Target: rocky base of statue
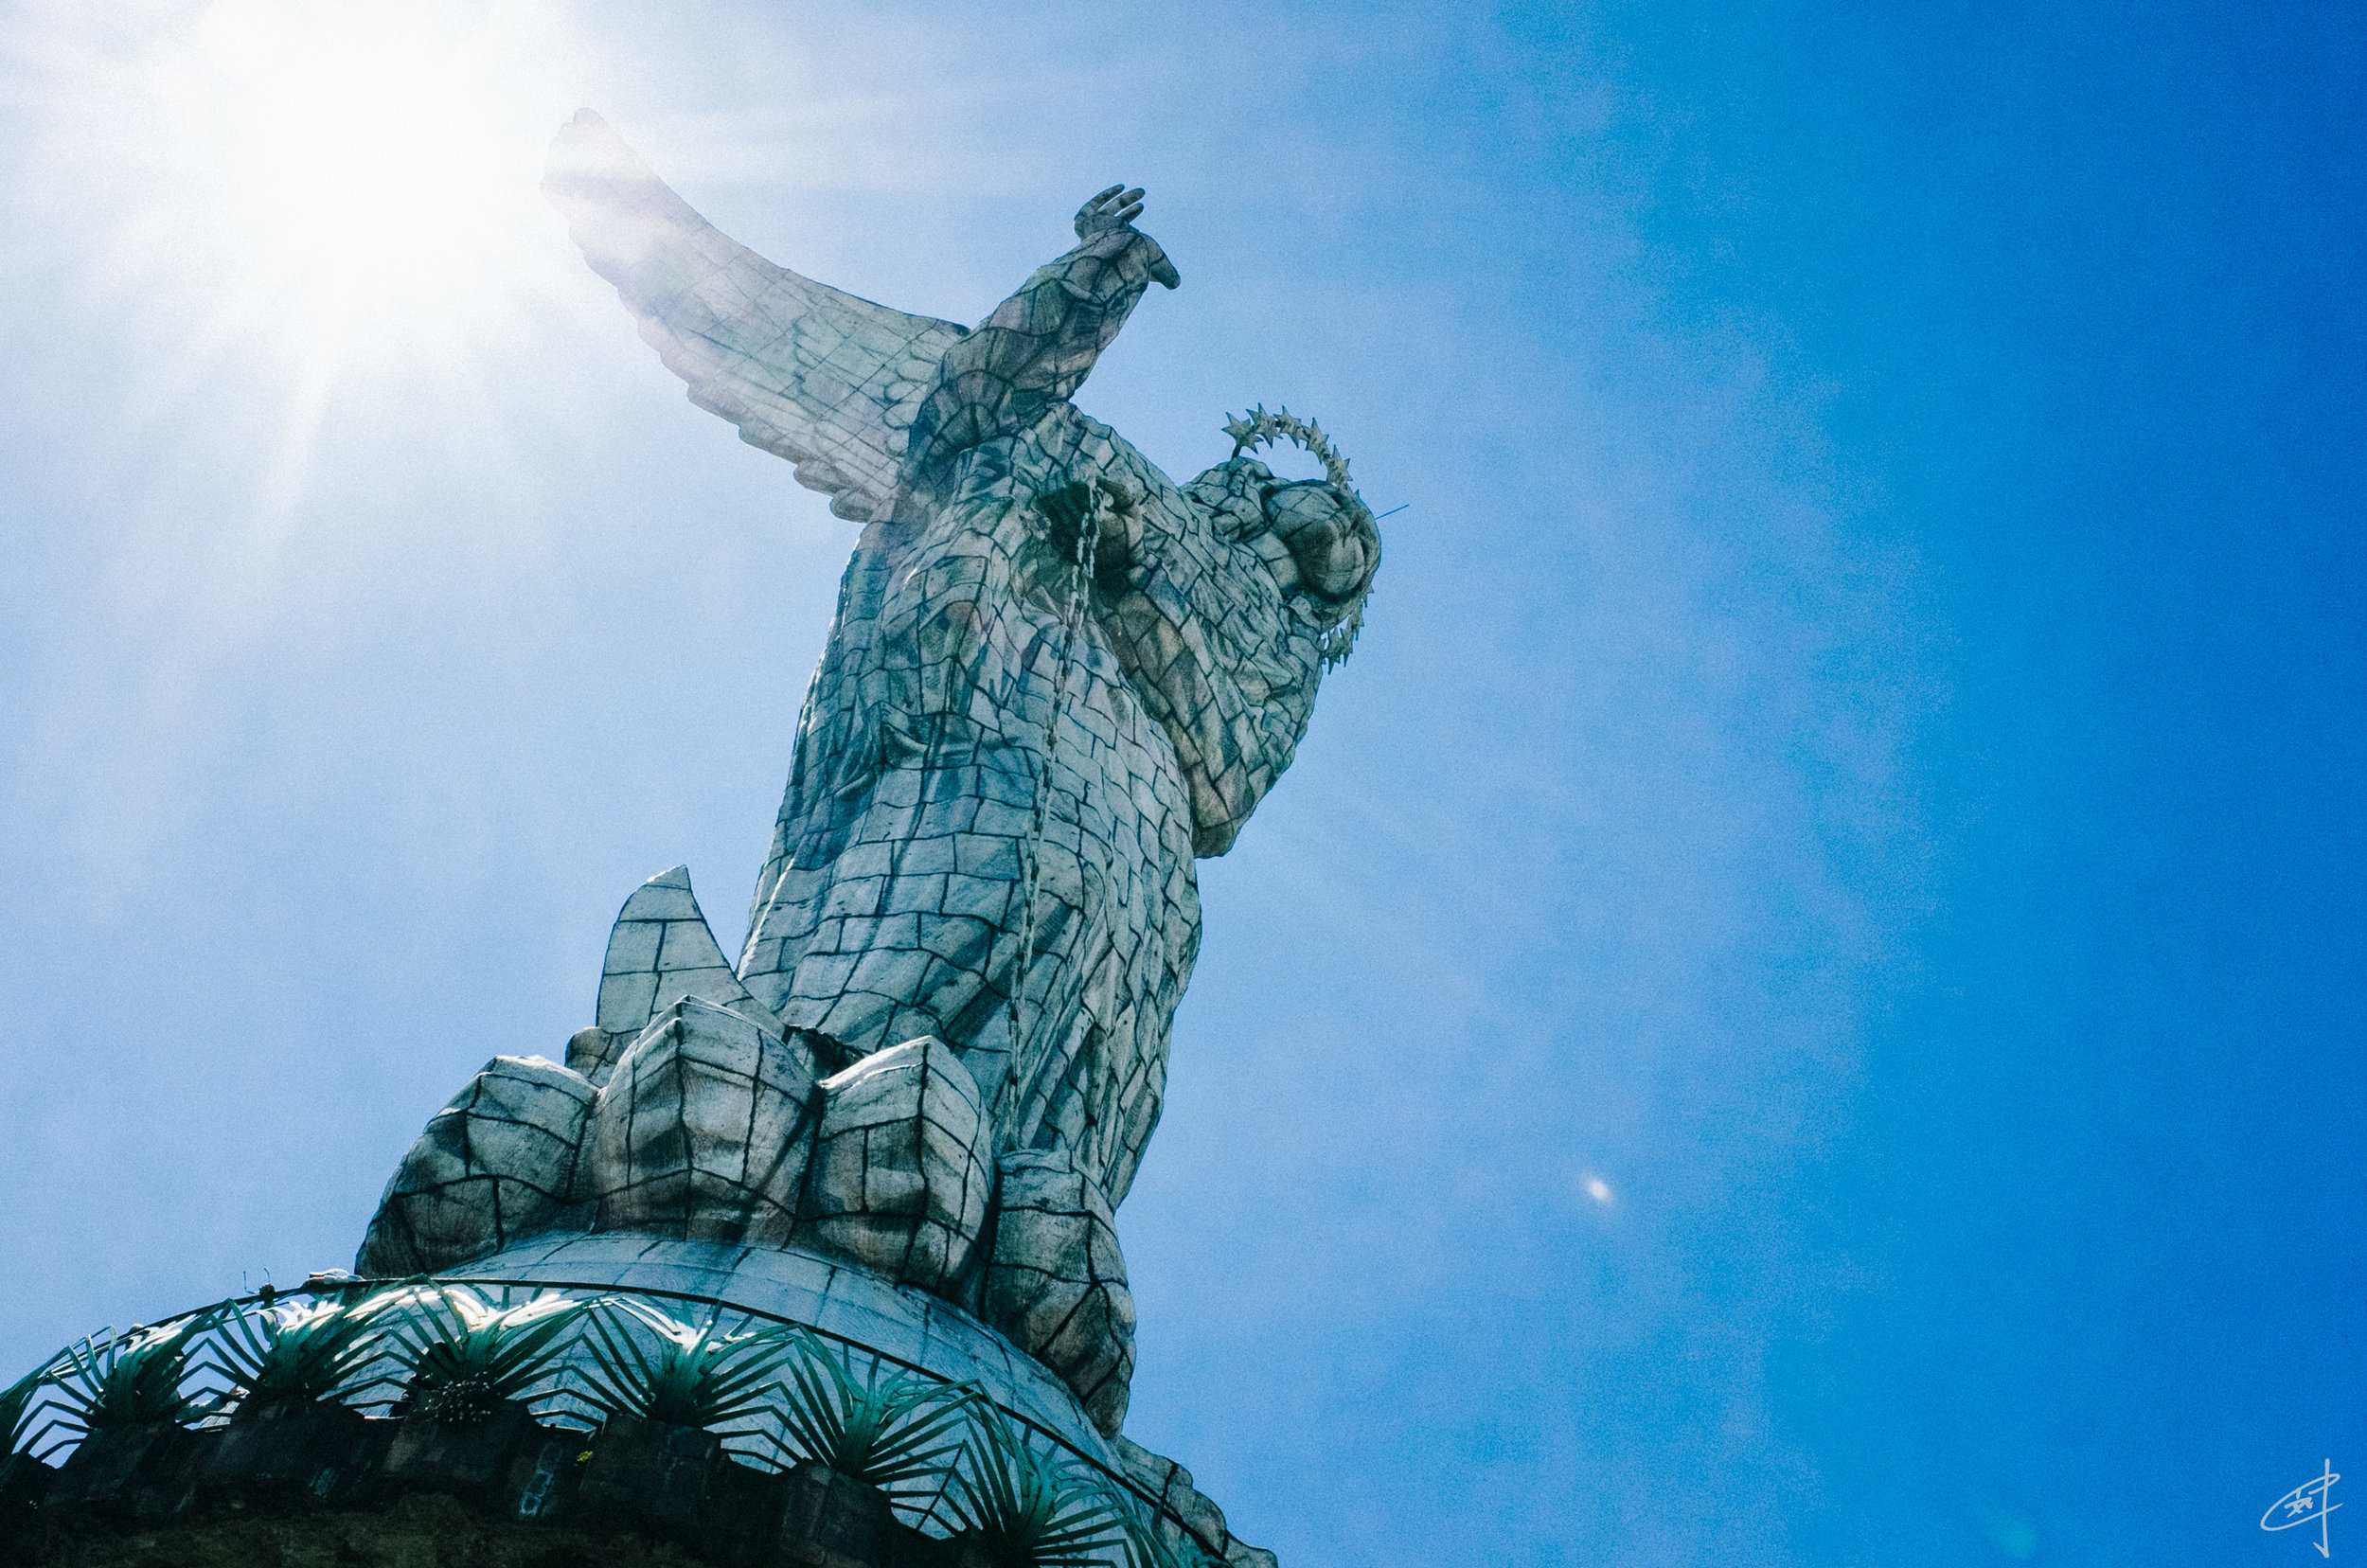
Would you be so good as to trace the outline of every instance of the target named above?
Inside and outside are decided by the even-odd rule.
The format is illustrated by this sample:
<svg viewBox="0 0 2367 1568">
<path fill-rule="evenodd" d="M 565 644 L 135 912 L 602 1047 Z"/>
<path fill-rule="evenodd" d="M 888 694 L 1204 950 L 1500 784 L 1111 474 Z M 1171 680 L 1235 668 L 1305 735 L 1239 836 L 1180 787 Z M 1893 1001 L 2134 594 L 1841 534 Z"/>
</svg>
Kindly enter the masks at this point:
<svg viewBox="0 0 2367 1568">
<path fill-rule="evenodd" d="M 931 1035 L 853 1059 L 828 1036 L 788 1027 L 741 984 L 711 934 L 682 866 L 654 877 L 623 904 L 609 942 L 594 1025 L 572 1037 L 562 1063 L 533 1056 L 494 1058 L 428 1125 L 391 1180 L 356 1261 L 365 1277 L 446 1273 L 545 1235 L 622 1233 L 713 1245 L 811 1251 L 961 1309 L 1054 1374 L 1105 1438 L 1121 1431 L 1134 1361 L 1134 1309 L 1110 1201 L 1091 1173 L 1064 1150 L 998 1148 L 994 1123 L 961 1053 Z"/>
<path fill-rule="evenodd" d="M 257 1564 L 331 1562 L 362 1568 L 465 1563 L 473 1568 L 656 1568 L 696 1564 L 745 1568 L 991 1568 L 996 1559 L 972 1541 L 934 1538 L 898 1520 L 884 1493 L 808 1462 L 783 1473 L 761 1470 L 731 1459 L 711 1432 L 617 1420 L 595 1434 L 537 1424 L 519 1404 L 464 1427 L 424 1419 L 368 1418 L 347 1408 L 323 1408 L 199 1431 L 170 1425 L 92 1439 L 57 1470 L 19 1454 L 0 1468 L 0 1561 L 38 1568 L 252 1568 Z"/>
</svg>

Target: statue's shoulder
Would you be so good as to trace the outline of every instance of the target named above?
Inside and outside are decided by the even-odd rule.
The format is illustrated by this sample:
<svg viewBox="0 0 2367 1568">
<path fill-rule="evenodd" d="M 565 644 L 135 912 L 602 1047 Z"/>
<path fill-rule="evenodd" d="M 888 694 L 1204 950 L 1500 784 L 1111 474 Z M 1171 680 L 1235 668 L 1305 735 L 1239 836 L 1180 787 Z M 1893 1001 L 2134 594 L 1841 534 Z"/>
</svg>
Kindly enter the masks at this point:
<svg viewBox="0 0 2367 1568">
<path fill-rule="evenodd" d="M 1132 481 L 1131 488 L 1159 503 L 1180 510 L 1195 507 L 1194 499 L 1133 444 L 1106 424 L 1071 407 L 1069 411 L 1074 417 L 1075 455 L 1071 464 L 1081 475 L 1088 472 L 1099 477 Z"/>
</svg>

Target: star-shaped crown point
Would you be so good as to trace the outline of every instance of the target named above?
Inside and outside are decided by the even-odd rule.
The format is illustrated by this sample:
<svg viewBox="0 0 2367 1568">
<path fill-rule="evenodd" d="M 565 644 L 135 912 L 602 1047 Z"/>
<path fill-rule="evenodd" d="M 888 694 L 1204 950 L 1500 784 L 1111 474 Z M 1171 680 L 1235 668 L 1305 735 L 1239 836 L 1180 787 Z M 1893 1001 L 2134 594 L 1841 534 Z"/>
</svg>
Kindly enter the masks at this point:
<svg viewBox="0 0 2367 1568">
<path fill-rule="evenodd" d="M 1270 414 L 1260 404 L 1238 418 L 1229 417 L 1222 429 L 1234 441 L 1237 457 L 1249 448 L 1269 445 L 1277 440 L 1289 440 L 1320 459 L 1331 483 L 1353 493 L 1354 487 L 1347 460 L 1332 447 L 1328 437 L 1314 421 L 1301 421 L 1284 406 Z"/>
</svg>

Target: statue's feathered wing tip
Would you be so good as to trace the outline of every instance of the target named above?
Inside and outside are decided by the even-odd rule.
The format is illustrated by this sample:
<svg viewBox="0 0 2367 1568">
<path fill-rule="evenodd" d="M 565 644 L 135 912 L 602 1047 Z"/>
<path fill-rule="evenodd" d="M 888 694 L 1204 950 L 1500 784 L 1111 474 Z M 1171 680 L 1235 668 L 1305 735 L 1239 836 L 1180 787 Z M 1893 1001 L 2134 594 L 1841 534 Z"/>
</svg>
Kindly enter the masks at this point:
<svg viewBox="0 0 2367 1568">
<path fill-rule="evenodd" d="M 613 284 L 668 368 L 685 380 L 692 402 L 733 421 L 750 443 L 792 460 L 799 483 L 831 493 L 834 514 L 861 522 L 885 515 L 891 508 L 908 429 L 947 347 L 967 334 L 959 325 L 896 312 L 775 266 L 715 230 L 641 158 L 601 116 L 587 107 L 558 131 L 549 150 L 543 187 L 594 271 Z"/>
</svg>

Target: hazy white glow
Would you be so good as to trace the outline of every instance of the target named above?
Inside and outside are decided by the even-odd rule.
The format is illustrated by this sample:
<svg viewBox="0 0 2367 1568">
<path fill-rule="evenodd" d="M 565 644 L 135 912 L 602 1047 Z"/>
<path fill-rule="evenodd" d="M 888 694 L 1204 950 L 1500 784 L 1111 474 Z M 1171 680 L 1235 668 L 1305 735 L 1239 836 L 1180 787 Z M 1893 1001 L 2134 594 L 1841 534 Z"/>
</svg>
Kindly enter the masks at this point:
<svg viewBox="0 0 2367 1568">
<path fill-rule="evenodd" d="M 1589 1197 L 1599 1203 L 1607 1205 L 1612 1202 L 1613 1194 L 1608 1184 L 1598 1176 L 1591 1176 L 1586 1179 L 1585 1188 Z"/>
<path fill-rule="evenodd" d="M 0 56 L 38 134 L 2 181 L 52 229 L 80 236 L 83 265 L 60 282 L 74 304 L 106 312 L 138 355 L 118 410 L 138 435 L 199 433 L 259 465 L 265 513 L 276 513 L 305 488 L 327 419 L 345 396 L 411 422 L 415 443 L 490 430 L 485 388 L 506 379 L 491 364 L 513 348 L 558 269 L 579 270 L 537 187 L 543 151 L 586 74 L 563 0 L 413 0 L 376 6 L 347 0 L 156 0 L 133 13 L 65 0 L 32 0 L 0 25 Z"/>
<path fill-rule="evenodd" d="M 550 255 L 551 219 L 535 187 L 543 144 L 575 105 L 563 88 L 572 29 L 541 0 L 372 6 L 333 0 L 163 0 L 138 19 L 51 0 L 0 25 L 0 47 L 41 128 L 34 148 L 10 174 L 62 224 L 112 230 L 112 241 L 79 282 L 182 326 L 176 345 L 196 359 L 256 351 L 333 359 L 355 334 L 411 340 L 489 323 L 512 283 Z"/>
<path fill-rule="evenodd" d="M 501 270 L 500 251 L 519 220 L 520 174 L 506 152 L 515 138 L 500 90 L 495 42 L 487 30 L 438 26 L 435 7 L 276 4 L 267 0 L 226 0 L 206 15 L 198 32 L 204 66 L 192 100 L 192 159 L 205 167 L 222 199 L 214 216 L 223 233 L 249 246 L 260 271 L 315 292 L 337 294 L 357 308 L 453 299 Z"/>
<path fill-rule="evenodd" d="M 63 311 L 105 318 L 104 337 L 127 350 L 109 385 L 120 439 L 166 442 L 206 474 L 257 478 L 258 536 L 269 550 L 330 451 L 354 467 L 356 434 L 409 454 L 480 457 L 497 474 L 527 385 L 547 381 L 548 327 L 589 312 L 601 342 L 614 339 L 614 300 L 589 275 L 538 186 L 553 133 L 585 102 L 616 110 L 625 82 L 656 68 L 670 28 L 584 22 L 576 0 L 142 0 L 132 6 L 19 0 L 0 9 L 0 93 L 29 134 L 0 174 L 13 214 L 62 239 L 47 255 L 73 258 L 41 281 Z M 847 107 L 828 98 L 828 73 L 784 53 L 764 79 L 768 105 L 796 78 L 809 91 L 786 108 L 710 113 L 675 127 L 667 172 L 736 180 L 913 178 L 937 165 L 914 150 L 940 139 L 912 130 L 942 102 Z"/>
</svg>

